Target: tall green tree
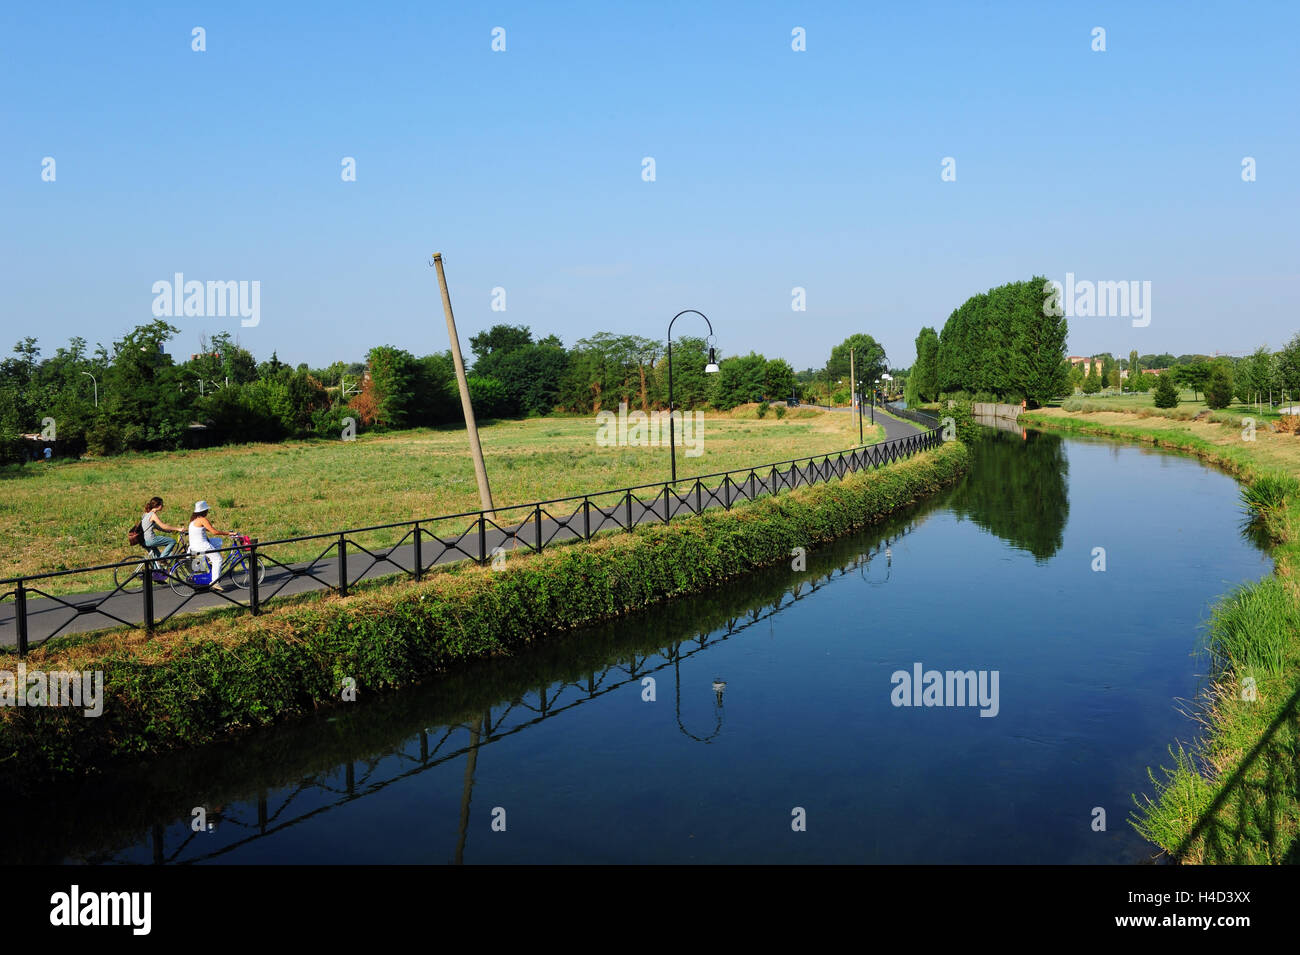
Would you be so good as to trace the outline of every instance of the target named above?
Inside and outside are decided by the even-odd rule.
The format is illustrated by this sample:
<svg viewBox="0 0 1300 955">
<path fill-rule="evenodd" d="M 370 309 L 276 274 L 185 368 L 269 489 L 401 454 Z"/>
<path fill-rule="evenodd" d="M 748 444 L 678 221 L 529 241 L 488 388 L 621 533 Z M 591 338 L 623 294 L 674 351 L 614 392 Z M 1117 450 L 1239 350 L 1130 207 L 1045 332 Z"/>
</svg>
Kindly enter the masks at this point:
<svg viewBox="0 0 1300 955">
<path fill-rule="evenodd" d="M 1065 394 L 1069 388 L 1067 353 L 1068 321 L 1063 315 L 1054 315 L 1043 307 L 1042 290 L 1046 283 L 1045 276 L 1036 276 L 1029 281 L 1014 285 L 1014 310 L 1012 314 L 1012 376 L 1008 396 L 1014 399 L 1018 394 L 1032 408 L 1041 406 L 1049 400 Z"/>
<path fill-rule="evenodd" d="M 1221 409 L 1226 407 L 1230 404 L 1234 392 L 1230 363 L 1219 359 L 1212 364 L 1209 380 L 1205 388 L 1205 399 L 1208 406 L 1212 409 Z"/>
<path fill-rule="evenodd" d="M 921 329 L 915 340 L 916 358 L 908 382 L 918 400 L 922 402 L 929 402 L 938 399 L 938 369 L 939 335 L 933 327 L 926 326 Z"/>
<path fill-rule="evenodd" d="M 373 397 L 375 412 L 374 424 L 381 428 L 401 428 L 407 425 L 408 417 L 413 409 L 413 400 L 415 393 L 415 357 L 408 352 L 393 346 L 386 345 L 373 348 L 367 353 L 367 365 L 370 376 L 368 384 Z"/>
<path fill-rule="evenodd" d="M 166 350 L 166 343 L 180 331 L 160 319 L 137 327 L 113 344 L 111 361 L 99 384 L 101 412 L 86 439 L 94 453 L 115 453 L 122 450 L 168 449 L 180 446 L 188 430 L 193 402 L 198 396 L 197 387 L 187 393 L 177 366 Z"/>
<path fill-rule="evenodd" d="M 826 369 L 831 381 L 848 380 L 850 376 L 850 366 L 853 365 L 860 380 L 870 384 L 882 374 L 887 372 L 888 366 L 885 350 L 869 333 L 854 333 L 833 348 Z"/>
</svg>

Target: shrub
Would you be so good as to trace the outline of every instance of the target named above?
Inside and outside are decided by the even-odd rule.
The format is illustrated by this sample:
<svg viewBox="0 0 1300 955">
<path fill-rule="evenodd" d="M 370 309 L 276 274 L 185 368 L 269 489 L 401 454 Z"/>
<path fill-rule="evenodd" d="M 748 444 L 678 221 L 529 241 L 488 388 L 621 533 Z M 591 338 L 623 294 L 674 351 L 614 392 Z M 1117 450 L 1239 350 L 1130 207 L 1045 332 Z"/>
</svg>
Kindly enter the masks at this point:
<svg viewBox="0 0 1300 955">
<path fill-rule="evenodd" d="M 757 417 L 761 419 L 765 417 L 769 410 L 770 405 L 767 401 L 763 401 L 758 406 L 756 410 Z"/>
<path fill-rule="evenodd" d="M 1177 406 L 1179 401 L 1178 392 L 1169 374 L 1160 376 L 1155 392 L 1154 399 L 1155 406 L 1159 408 L 1173 408 Z"/>
<path fill-rule="evenodd" d="M 1215 367 L 1205 388 L 1205 397 L 1208 407 L 1212 409 L 1222 409 L 1229 405 L 1233 397 L 1233 387 L 1231 378 L 1225 369 L 1221 367 Z"/>
<path fill-rule="evenodd" d="M 785 405 L 776 404 L 773 409 L 778 420 L 782 419 L 785 417 L 787 409 Z"/>
</svg>

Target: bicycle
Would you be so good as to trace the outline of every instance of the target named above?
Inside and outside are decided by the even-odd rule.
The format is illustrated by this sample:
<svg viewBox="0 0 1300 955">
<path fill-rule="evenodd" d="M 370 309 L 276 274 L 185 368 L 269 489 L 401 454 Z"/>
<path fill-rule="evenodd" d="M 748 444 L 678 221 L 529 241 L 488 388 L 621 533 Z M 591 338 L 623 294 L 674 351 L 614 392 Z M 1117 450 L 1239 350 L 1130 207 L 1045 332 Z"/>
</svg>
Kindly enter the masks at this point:
<svg viewBox="0 0 1300 955">
<path fill-rule="evenodd" d="M 180 596 L 209 588 L 214 582 L 211 578 L 211 563 L 205 553 L 191 553 L 187 549 L 172 572 L 168 574 L 170 587 Z M 251 537 L 240 534 L 231 534 L 231 545 L 221 548 L 225 557 L 220 578 L 229 578 L 235 586 L 241 589 L 249 589 L 252 573 Z M 266 569 L 265 564 L 258 560 L 257 567 L 257 581 L 259 585 L 264 581 Z"/>
<path fill-rule="evenodd" d="M 125 567 L 115 567 L 113 573 L 115 588 L 119 592 L 131 594 L 140 593 L 143 589 L 143 574 L 148 571 L 149 566 L 153 565 L 154 582 L 161 583 L 173 574 L 178 563 L 184 559 L 184 555 L 176 550 L 176 542 L 174 538 L 165 538 L 173 541 L 173 551 L 165 557 L 157 557 L 147 554 L 136 563 Z"/>
</svg>

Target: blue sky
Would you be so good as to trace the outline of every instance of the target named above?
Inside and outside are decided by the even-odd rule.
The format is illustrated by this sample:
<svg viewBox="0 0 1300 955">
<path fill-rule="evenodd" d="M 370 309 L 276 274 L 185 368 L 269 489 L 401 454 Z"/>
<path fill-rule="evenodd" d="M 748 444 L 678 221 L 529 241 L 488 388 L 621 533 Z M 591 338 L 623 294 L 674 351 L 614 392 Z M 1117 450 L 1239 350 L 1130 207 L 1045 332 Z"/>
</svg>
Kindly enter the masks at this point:
<svg viewBox="0 0 1300 955">
<path fill-rule="evenodd" d="M 757 350 L 807 368 L 853 331 L 875 334 L 896 364 L 910 364 L 919 327 L 936 326 L 970 294 L 1033 275 L 1152 282 L 1151 324 L 1135 329 L 1127 318 L 1075 318 L 1070 352 L 1237 352 L 1286 342 L 1300 327 L 1298 4 L 769 4 L 491 5 L 367 4 L 62 5 L 6 4 L 0 22 L 4 148 L 0 153 L 5 350 L 21 335 L 38 335 L 47 354 L 72 335 L 106 343 L 152 318 L 153 282 L 172 278 L 261 281 L 261 323 L 248 329 L 232 318 L 180 318 L 175 353 L 194 351 L 200 332 L 233 331 L 257 356 L 323 364 L 386 342 L 423 354 L 448 347 L 430 252 L 442 250 L 462 339 L 500 320 L 559 335 L 566 344 L 599 330 L 663 337 L 672 314 L 695 307 L 711 317 L 724 354 Z M 342 157 L 356 158 L 356 182 L 340 179 Z M 940 181 L 942 158 L 956 159 L 956 182 Z M 806 288 L 807 311 L 791 311 L 793 287 Z M 1256 158 L 1257 181 L 1241 181 L 1244 156 Z M 491 311 L 492 288 L 506 289 L 506 312 Z M 807 51 L 791 50 L 793 28 L 805 28 Z M 1091 50 L 1095 26 L 1106 29 L 1106 52 Z M 206 30 L 206 51 L 191 50 L 193 27 Z M 56 159 L 56 181 L 41 181 L 45 156 Z M 504 53 L 490 49 L 495 26 L 506 29 Z M 642 181 L 644 156 L 655 158 L 655 182 Z"/>
</svg>

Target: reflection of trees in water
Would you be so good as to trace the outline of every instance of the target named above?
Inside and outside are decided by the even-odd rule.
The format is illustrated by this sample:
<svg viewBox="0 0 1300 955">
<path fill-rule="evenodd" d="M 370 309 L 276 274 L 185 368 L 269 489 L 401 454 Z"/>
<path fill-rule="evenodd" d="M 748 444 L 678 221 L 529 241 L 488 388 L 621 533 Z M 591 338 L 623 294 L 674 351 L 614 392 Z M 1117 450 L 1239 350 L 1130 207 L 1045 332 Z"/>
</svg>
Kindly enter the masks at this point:
<svg viewBox="0 0 1300 955">
<path fill-rule="evenodd" d="M 972 445 L 973 457 L 971 471 L 948 501 L 953 510 L 1013 545 L 1029 552 L 1040 562 L 1051 558 L 1061 547 L 1069 509 L 1067 476 L 1068 468 L 1064 442 L 1059 436 L 1031 431 L 1020 433 L 989 431 Z"/>
</svg>

